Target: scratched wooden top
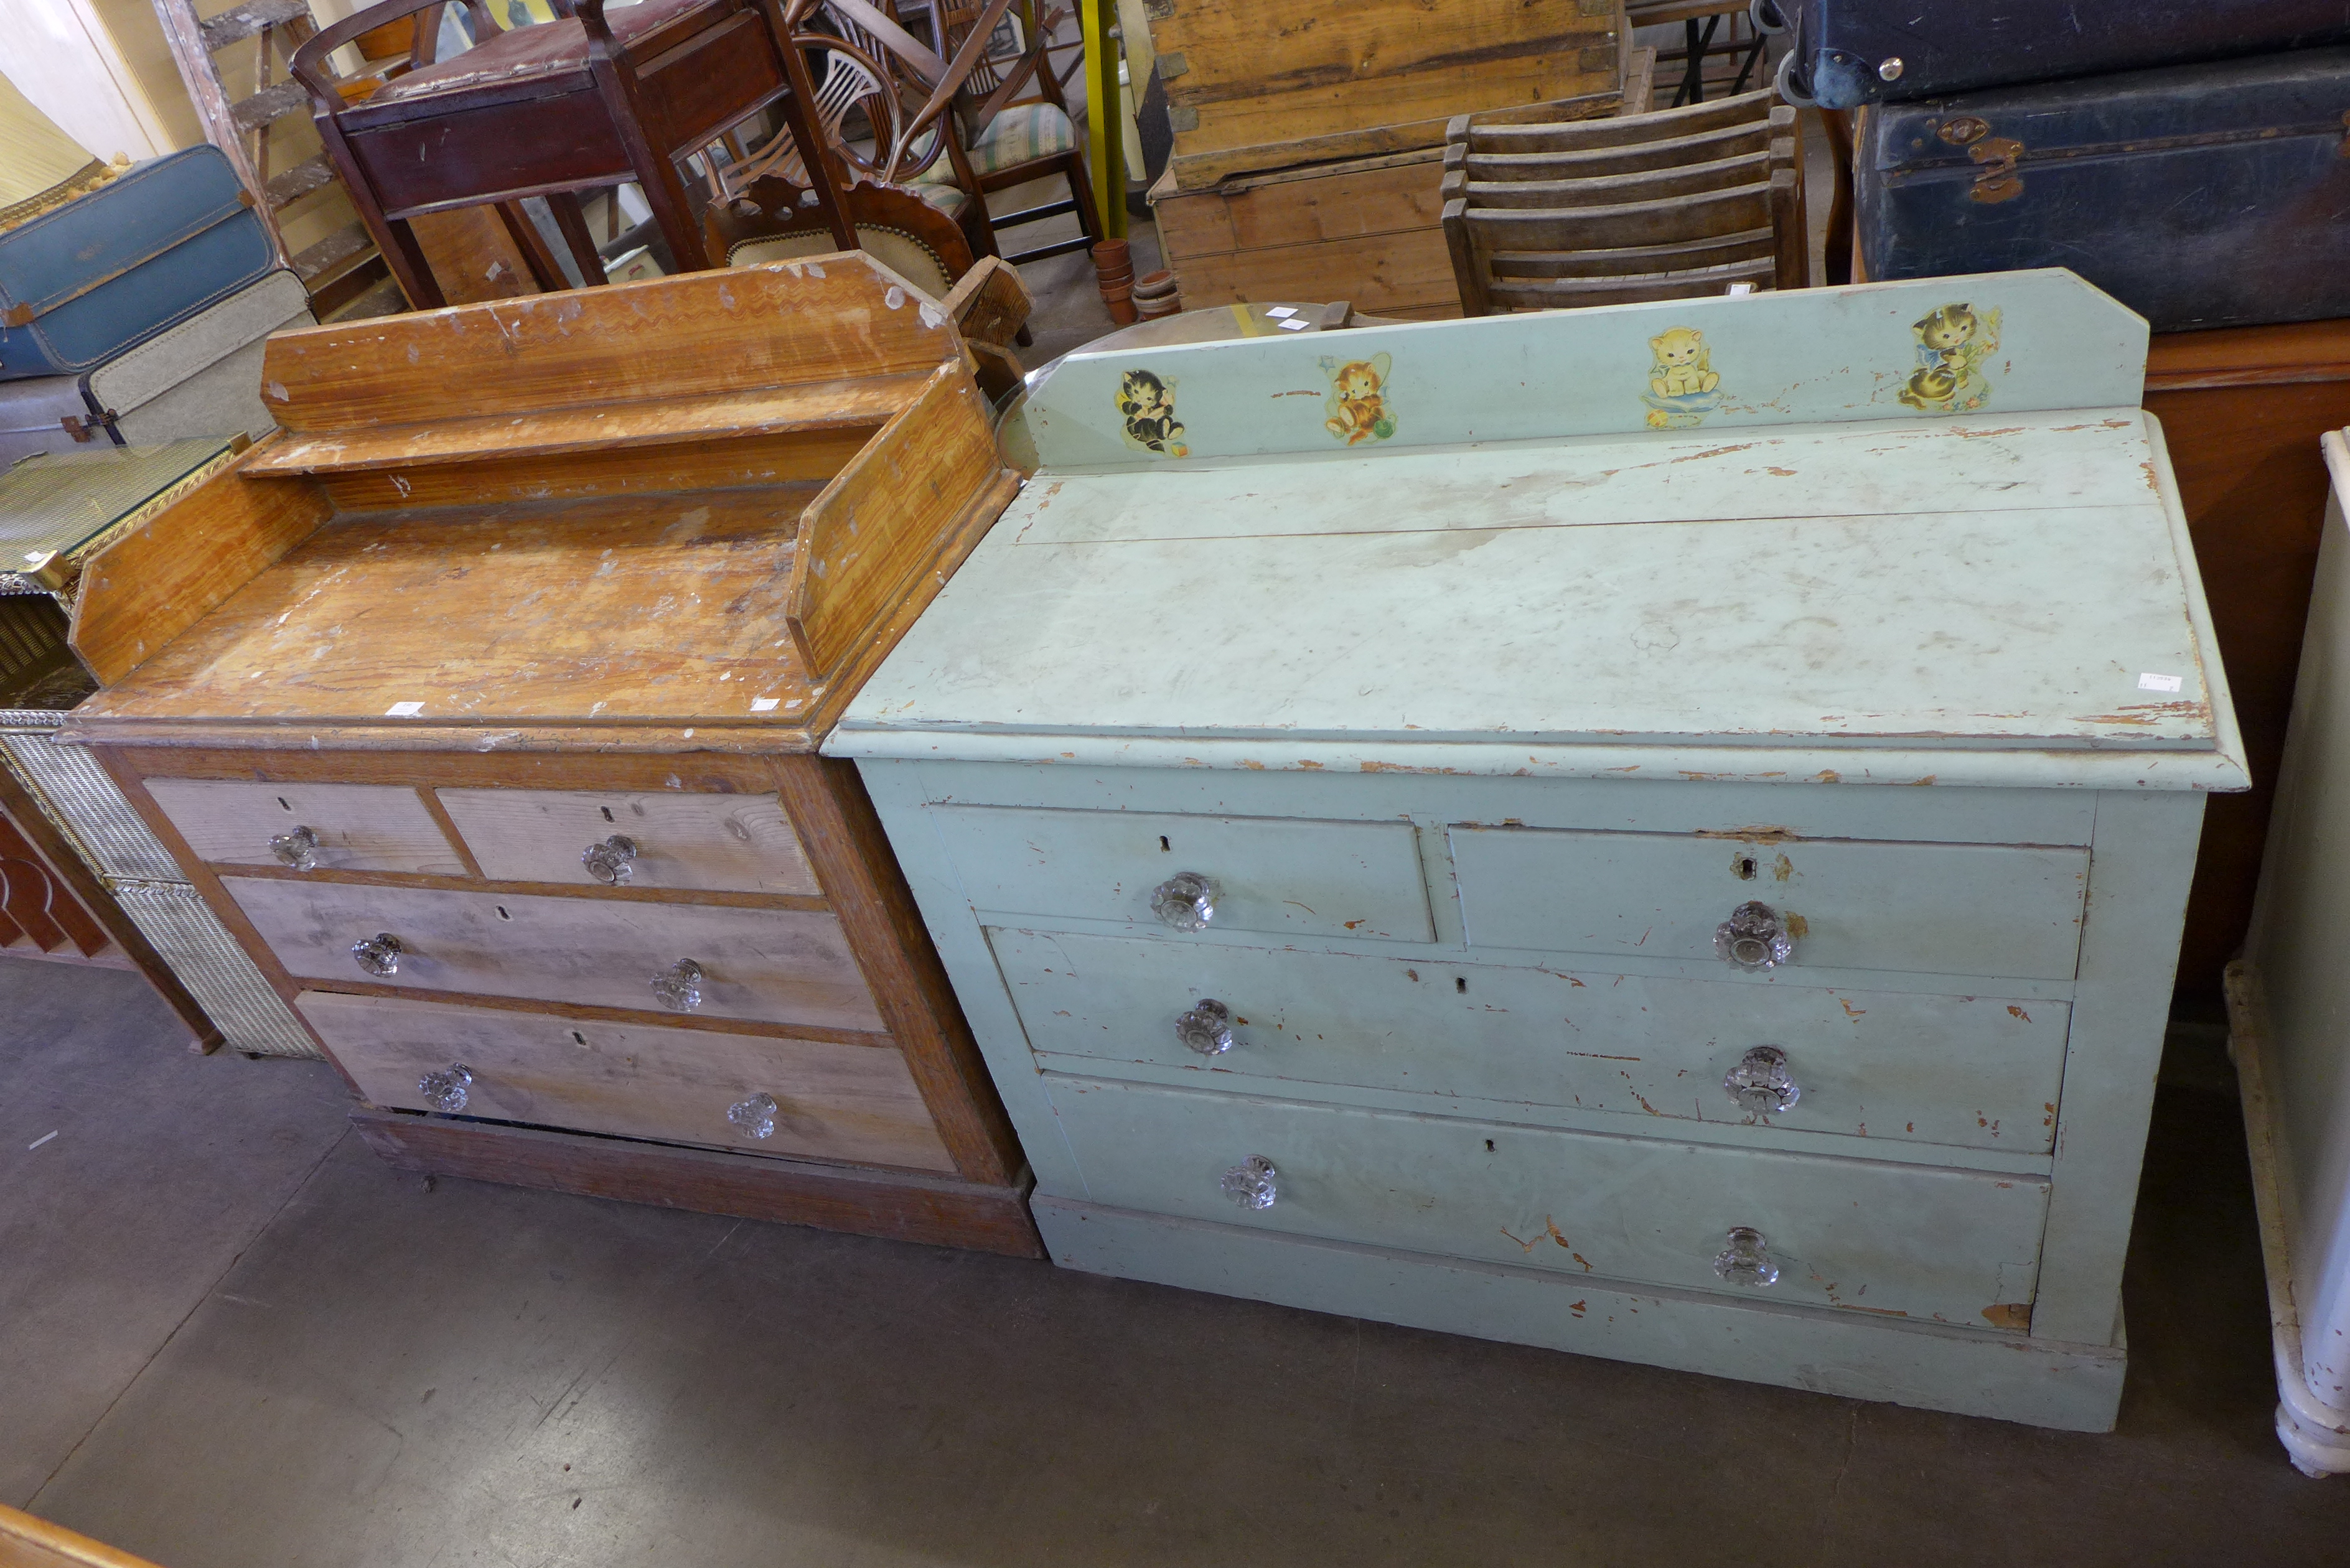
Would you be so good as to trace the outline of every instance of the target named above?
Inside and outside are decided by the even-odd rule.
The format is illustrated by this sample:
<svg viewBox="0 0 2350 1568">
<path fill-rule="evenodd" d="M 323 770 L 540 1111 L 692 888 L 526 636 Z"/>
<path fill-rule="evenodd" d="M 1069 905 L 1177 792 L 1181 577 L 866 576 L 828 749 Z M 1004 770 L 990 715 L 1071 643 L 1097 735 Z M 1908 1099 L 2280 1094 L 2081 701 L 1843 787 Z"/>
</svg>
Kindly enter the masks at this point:
<svg viewBox="0 0 2350 1568">
<path fill-rule="evenodd" d="M 324 525 L 82 712 L 83 720 L 200 720 L 213 723 L 416 724 L 760 722 L 784 727 L 813 711 L 816 698 L 784 622 L 795 525 L 820 486 L 807 483 L 703 493 L 349 514 Z"/>
<path fill-rule="evenodd" d="M 1890 781 L 2241 788 L 2241 751 L 2157 427 L 2135 407 L 1786 424 L 1384 450 L 1378 441 L 1322 452 L 1041 472 L 855 701 L 826 749 L 841 754 L 1102 763 Z"/>
</svg>

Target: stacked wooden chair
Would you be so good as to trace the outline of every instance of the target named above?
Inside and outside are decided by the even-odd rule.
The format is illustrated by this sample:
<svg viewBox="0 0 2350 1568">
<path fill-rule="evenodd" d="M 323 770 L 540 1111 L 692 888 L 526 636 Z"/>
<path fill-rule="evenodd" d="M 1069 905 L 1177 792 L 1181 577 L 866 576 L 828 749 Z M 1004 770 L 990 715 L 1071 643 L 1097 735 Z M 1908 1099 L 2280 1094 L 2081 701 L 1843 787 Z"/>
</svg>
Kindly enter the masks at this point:
<svg viewBox="0 0 2350 1568">
<path fill-rule="evenodd" d="M 1721 295 L 1742 284 L 1752 289 L 1804 287 L 1808 283 L 1807 235 L 1794 111 L 1764 90 L 1708 103 L 1619 118 L 1549 123 L 1515 118 L 1524 110 L 1457 117 L 1447 129 L 1442 219 L 1466 316 Z"/>
</svg>

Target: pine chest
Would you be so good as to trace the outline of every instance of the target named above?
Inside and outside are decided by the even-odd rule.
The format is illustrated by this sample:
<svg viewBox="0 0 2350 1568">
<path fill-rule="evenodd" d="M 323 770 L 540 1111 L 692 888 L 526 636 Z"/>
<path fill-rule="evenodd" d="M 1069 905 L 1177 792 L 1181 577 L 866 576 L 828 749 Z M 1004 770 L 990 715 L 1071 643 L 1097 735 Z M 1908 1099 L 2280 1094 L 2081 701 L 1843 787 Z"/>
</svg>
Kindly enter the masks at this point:
<svg viewBox="0 0 2350 1568">
<path fill-rule="evenodd" d="M 851 767 L 815 753 L 843 702 L 1013 493 L 962 344 L 940 307 L 859 254 L 336 325 L 271 339 L 263 386 L 285 430 L 94 559 L 86 572 L 72 640 L 106 687 L 70 724 L 359 1096 L 359 1131 L 400 1167 L 1034 1255 L 1024 1167 Z"/>
<path fill-rule="evenodd" d="M 2066 273 L 2036 272 L 1073 357 L 1033 389 L 1022 422 L 1040 466 L 1023 493 L 854 701 L 825 749 L 856 758 L 1038 1176 L 1034 1208 L 1053 1257 L 1075 1267 L 1613 1357 L 2074 1428 L 2110 1426 L 2124 1375 L 2120 1278 L 2203 794 L 2243 785 L 2241 750 L 2157 424 L 2138 409 L 2145 323 Z"/>
</svg>

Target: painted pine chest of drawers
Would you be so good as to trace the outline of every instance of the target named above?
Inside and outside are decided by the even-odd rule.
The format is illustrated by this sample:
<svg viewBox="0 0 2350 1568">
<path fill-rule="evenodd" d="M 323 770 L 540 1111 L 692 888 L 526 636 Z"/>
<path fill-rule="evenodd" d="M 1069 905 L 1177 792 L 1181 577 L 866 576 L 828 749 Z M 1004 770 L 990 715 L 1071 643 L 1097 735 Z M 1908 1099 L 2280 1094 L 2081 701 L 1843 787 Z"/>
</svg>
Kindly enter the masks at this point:
<svg viewBox="0 0 2350 1568">
<path fill-rule="evenodd" d="M 851 705 L 826 749 L 856 758 L 1038 1176 L 1033 1209 L 1064 1265 L 1503 1339 L 2072 1428 L 2109 1427 L 2126 1368 L 2118 1286 L 2204 793 L 2242 786 L 2240 748 L 2157 426 L 2137 409 L 2145 325 L 2066 273 L 2049 272 L 1373 329 L 1067 360 L 1037 386 L 1014 428 L 1040 465 L 1020 497 Z"/>
<path fill-rule="evenodd" d="M 853 771 L 814 749 L 843 702 L 1014 493 L 962 343 L 940 308 L 860 254 L 430 312 L 279 336 L 268 347 L 265 389 L 286 431 L 91 564 L 75 620 L 75 644 L 107 685 L 71 722 L 354 1089 L 359 1132 L 399 1167 L 1035 1255 L 1024 1164 Z"/>
</svg>

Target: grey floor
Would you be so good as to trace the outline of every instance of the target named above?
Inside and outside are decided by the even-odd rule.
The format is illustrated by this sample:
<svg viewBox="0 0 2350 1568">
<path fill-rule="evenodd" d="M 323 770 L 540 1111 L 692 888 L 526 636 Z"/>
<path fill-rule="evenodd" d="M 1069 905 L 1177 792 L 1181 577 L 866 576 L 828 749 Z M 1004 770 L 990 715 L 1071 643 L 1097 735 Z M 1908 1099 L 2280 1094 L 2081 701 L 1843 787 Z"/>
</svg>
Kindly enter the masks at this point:
<svg viewBox="0 0 2350 1568">
<path fill-rule="evenodd" d="M 175 1568 L 588 1564 L 1027 1567 L 1130 1564 L 2222 1563 L 2350 1563 L 2350 1479 L 2314 1482 L 2291 1470 L 2271 1435 L 2264 1311 L 2235 1106 L 2214 1087 L 2167 1086 L 2160 1099 L 2128 1288 L 2134 1364 L 2117 1433 L 2061 1435 L 1400 1329 L 903 1244 L 390 1172 L 344 1131 L 342 1090 L 323 1064 L 190 1055 L 165 1011 L 132 976 L 0 959 L 0 1498 Z"/>
</svg>

